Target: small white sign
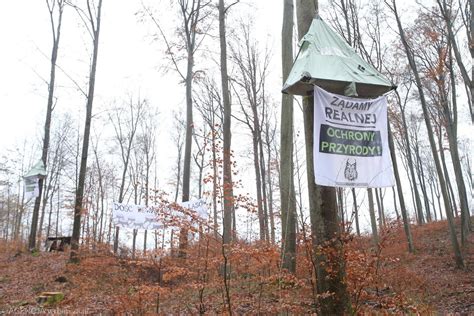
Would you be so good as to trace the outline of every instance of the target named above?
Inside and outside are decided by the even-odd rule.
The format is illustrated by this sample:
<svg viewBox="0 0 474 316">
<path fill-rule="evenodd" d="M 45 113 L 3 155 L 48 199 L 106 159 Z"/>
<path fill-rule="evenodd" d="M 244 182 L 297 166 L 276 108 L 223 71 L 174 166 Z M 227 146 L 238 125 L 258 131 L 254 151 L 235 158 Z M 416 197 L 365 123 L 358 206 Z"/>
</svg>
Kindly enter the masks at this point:
<svg viewBox="0 0 474 316">
<path fill-rule="evenodd" d="M 37 198 L 39 195 L 39 178 L 35 176 L 32 177 L 24 178 L 24 195 L 27 200 L 29 200 L 33 198 Z"/>
</svg>

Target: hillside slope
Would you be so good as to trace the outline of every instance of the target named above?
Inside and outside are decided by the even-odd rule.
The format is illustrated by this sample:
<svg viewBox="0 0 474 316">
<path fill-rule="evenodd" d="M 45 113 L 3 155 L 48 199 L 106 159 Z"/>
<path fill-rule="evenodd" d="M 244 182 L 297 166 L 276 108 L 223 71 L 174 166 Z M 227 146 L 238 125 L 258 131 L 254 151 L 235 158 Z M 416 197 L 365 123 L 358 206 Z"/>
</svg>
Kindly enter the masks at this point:
<svg viewBox="0 0 474 316">
<path fill-rule="evenodd" d="M 112 312 L 153 313 L 158 310 L 162 313 L 223 313 L 227 310 L 224 284 L 218 272 L 221 258 L 218 248 L 200 246 L 196 251 L 201 258 L 206 254 L 206 261 L 188 259 L 187 263 L 171 257 L 163 258 L 160 267 L 159 260 L 136 260 L 112 257 L 106 250 L 84 253 L 80 264 L 68 264 L 68 253 L 40 253 L 34 255 L 18 249 L 18 245 L 4 242 L 0 244 L 0 312 L 9 314 L 43 312 L 49 309 L 64 313 L 75 312 L 85 313 Z M 432 312 L 474 314 L 474 265 L 473 236 L 470 236 L 469 247 L 465 249 L 466 270 L 458 270 L 454 266 L 446 222 L 439 222 L 412 228 L 417 254 L 407 254 L 403 232 L 399 227 L 392 227 L 382 234 L 381 255 L 369 250 L 370 240 L 366 237 L 359 238 L 351 237 L 347 244 L 348 282 L 356 312 L 375 311 L 393 313 L 417 312 L 423 314 Z M 299 267 L 296 277 L 289 276 L 276 268 L 278 261 L 278 250 L 274 247 L 240 244 L 229 259 L 233 267 L 230 286 L 232 309 L 239 314 L 259 312 L 272 313 L 284 311 L 298 313 L 308 313 L 314 310 L 314 299 L 312 295 L 310 265 L 304 256 L 304 247 L 300 248 Z M 39 305 L 36 298 L 44 291 L 63 292 L 64 300 L 53 304 Z"/>
</svg>

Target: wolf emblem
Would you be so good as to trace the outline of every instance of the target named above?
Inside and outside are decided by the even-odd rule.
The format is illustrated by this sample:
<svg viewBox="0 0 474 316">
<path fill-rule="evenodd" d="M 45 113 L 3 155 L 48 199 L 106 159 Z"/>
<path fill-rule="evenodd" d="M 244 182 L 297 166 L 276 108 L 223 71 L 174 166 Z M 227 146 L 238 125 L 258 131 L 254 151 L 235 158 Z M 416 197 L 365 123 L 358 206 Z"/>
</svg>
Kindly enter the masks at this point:
<svg viewBox="0 0 474 316">
<path fill-rule="evenodd" d="M 346 166 L 344 171 L 344 175 L 347 180 L 352 181 L 356 180 L 358 176 L 357 167 L 357 163 L 355 159 L 350 159 L 349 157 L 346 162 Z"/>
</svg>

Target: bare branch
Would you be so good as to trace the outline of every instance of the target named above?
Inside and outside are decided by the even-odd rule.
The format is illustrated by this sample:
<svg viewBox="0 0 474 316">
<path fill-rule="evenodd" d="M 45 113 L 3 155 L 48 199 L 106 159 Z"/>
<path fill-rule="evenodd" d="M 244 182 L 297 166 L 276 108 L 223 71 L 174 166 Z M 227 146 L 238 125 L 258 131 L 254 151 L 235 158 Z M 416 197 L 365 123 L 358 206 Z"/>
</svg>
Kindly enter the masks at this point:
<svg viewBox="0 0 474 316">
<path fill-rule="evenodd" d="M 186 78 L 180 70 L 178 64 L 177 60 L 175 57 L 173 51 L 172 53 L 172 48 L 169 42 L 160 25 L 149 8 L 146 7 L 142 1 L 142 6 L 148 15 L 159 31 L 160 34 L 164 41 L 167 48 L 167 53 L 170 57 L 175 69 L 184 82 Z"/>
</svg>

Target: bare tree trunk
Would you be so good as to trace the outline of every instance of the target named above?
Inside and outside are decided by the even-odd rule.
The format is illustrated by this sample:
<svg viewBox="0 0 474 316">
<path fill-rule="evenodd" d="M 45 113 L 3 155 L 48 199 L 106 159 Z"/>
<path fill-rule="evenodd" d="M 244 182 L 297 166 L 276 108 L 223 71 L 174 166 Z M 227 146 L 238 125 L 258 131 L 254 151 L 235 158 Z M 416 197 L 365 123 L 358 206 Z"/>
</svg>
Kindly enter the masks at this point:
<svg viewBox="0 0 474 316">
<path fill-rule="evenodd" d="M 57 206 L 56 215 L 55 232 L 55 236 L 58 236 L 59 230 L 59 220 L 60 202 L 60 187 L 61 189 L 60 179 L 58 179 L 58 190 L 57 195 L 58 193 L 57 200 Z"/>
<path fill-rule="evenodd" d="M 339 213 L 340 224 L 342 228 L 343 232 L 345 229 L 345 218 L 343 204 L 342 188 L 336 188 L 336 200 L 337 210 Z"/>
<path fill-rule="evenodd" d="M 443 134 L 442 127 L 440 124 L 438 127 L 438 144 L 441 149 L 439 152 L 440 160 L 441 158 L 442 171 L 444 174 L 445 179 L 446 189 L 448 192 L 448 204 L 450 205 L 450 209 L 449 210 L 454 216 L 458 217 L 458 210 L 455 196 L 452 188 L 451 181 L 448 171 L 444 152 L 443 139 Z M 445 212 L 448 212 L 448 209 L 446 209 Z"/>
<path fill-rule="evenodd" d="M 371 224 L 372 232 L 372 237 L 373 243 L 375 248 L 378 249 L 379 245 L 379 237 L 377 228 L 377 224 L 375 214 L 373 197 L 373 193 L 371 188 L 367 188 L 368 197 L 369 211 Z"/>
<path fill-rule="evenodd" d="M 182 192 L 182 202 L 189 201 L 190 195 L 190 188 L 191 156 L 192 145 L 193 123 L 193 106 L 192 95 L 193 67 L 194 63 L 193 54 L 188 48 L 187 68 L 186 83 L 186 129 L 184 149 L 183 169 Z M 188 241 L 188 230 L 185 228 L 181 228 L 179 236 L 179 257 L 186 257 L 185 249 L 187 249 Z"/>
<path fill-rule="evenodd" d="M 197 46 L 196 37 L 201 19 L 200 15 L 202 7 L 201 0 L 194 0 L 189 3 L 186 1 L 180 0 L 179 3 L 184 23 L 184 31 L 187 57 L 185 81 L 186 91 L 186 129 L 184 149 L 182 192 L 182 202 L 189 201 L 190 197 L 191 160 L 192 150 L 192 138 L 194 129 L 193 114 L 193 99 L 192 95 L 194 58 L 195 51 Z M 188 229 L 184 227 L 180 228 L 179 243 L 179 256 L 184 258 L 186 255 L 185 251 L 188 244 Z"/>
<path fill-rule="evenodd" d="M 459 217 L 459 213 L 457 205 L 456 199 L 452 185 L 449 176 L 446 177 L 447 181 L 447 189 L 449 192 L 452 205 L 451 212 L 456 218 Z M 445 174 L 447 174 L 447 168 L 445 171 Z"/>
<path fill-rule="evenodd" d="M 207 140 L 205 139 L 208 135 L 207 131 L 207 127 L 205 124 L 202 137 L 204 143 L 200 144 L 197 133 L 193 133 L 193 138 L 196 145 L 197 150 L 192 156 L 197 169 L 197 175 L 198 173 L 197 181 L 197 185 L 198 191 L 197 198 L 201 200 L 202 194 L 202 190 L 203 184 L 202 186 L 203 173 L 205 166 L 204 161 L 206 150 L 207 144 Z"/>
<path fill-rule="evenodd" d="M 352 195 L 354 208 L 354 216 L 356 227 L 356 232 L 357 236 L 360 236 L 359 218 L 357 200 L 355 190 L 355 188 L 351 188 Z"/>
<path fill-rule="evenodd" d="M 452 91 L 452 111 L 450 111 L 447 99 L 443 101 L 444 116 L 448 123 L 446 128 L 452 163 L 455 175 L 455 178 L 458 190 L 461 210 L 461 243 L 464 247 L 467 242 L 467 238 L 471 230 L 470 218 L 466 187 L 464 182 L 462 169 L 457 140 L 457 128 L 458 116 L 456 94 L 456 84 L 453 66 L 453 59 L 450 48 L 449 60 L 450 62 L 450 75 Z M 474 90 L 474 87 L 471 88 L 471 94 Z"/>
<path fill-rule="evenodd" d="M 438 207 L 439 205 L 440 220 L 443 220 L 442 210 L 441 203 L 441 194 L 439 188 L 438 181 L 435 180 L 433 183 L 436 197 L 437 197 Z"/>
<path fill-rule="evenodd" d="M 385 190 L 384 188 L 384 192 L 382 192 L 382 188 L 379 188 L 379 194 L 381 207 L 381 211 L 383 223 L 384 226 L 386 226 L 386 219 L 384 203 L 384 198 Z"/>
<path fill-rule="evenodd" d="M 434 221 L 438 221 L 436 209 L 434 202 L 435 204 L 435 197 L 433 189 L 433 185 L 432 181 L 429 181 L 429 185 L 430 189 L 431 197 L 432 204 L 434 216 Z"/>
<path fill-rule="evenodd" d="M 378 214 L 379 229 L 380 231 L 383 229 L 384 223 L 384 217 L 380 199 L 379 189 L 377 188 L 375 188 L 375 194 L 377 206 Z"/>
<path fill-rule="evenodd" d="M 265 234 L 265 241 L 268 242 L 270 241 L 269 222 L 268 201 L 267 190 L 267 180 L 265 162 L 263 146 L 262 132 L 262 128 L 261 126 L 259 136 L 259 161 L 261 173 L 262 196 L 263 212 L 264 216 Z"/>
<path fill-rule="evenodd" d="M 394 206 L 394 210 L 396 214 L 396 218 L 398 222 L 400 219 L 400 214 L 398 210 L 396 194 L 396 190 L 395 186 L 393 187 L 392 188 L 393 198 Z"/>
<path fill-rule="evenodd" d="M 405 235 L 407 239 L 408 249 L 410 253 L 413 253 L 415 250 L 408 216 L 405 204 L 400 176 L 399 170 L 398 168 L 397 157 L 395 153 L 395 148 L 392 134 L 391 129 L 389 124 L 388 126 L 388 131 L 389 145 L 392 163 L 393 166 L 396 183 L 399 201 L 400 203 L 400 209 L 402 217 L 404 227 Z"/>
<path fill-rule="evenodd" d="M 306 155 L 309 199 L 313 244 L 316 263 L 317 287 L 318 294 L 329 293 L 333 295 L 320 297 L 319 301 L 322 315 L 341 315 L 350 310 L 350 303 L 345 279 L 345 263 L 342 246 L 337 239 L 340 235 L 340 229 L 336 201 L 336 193 L 334 188 L 315 185 L 314 177 L 313 152 L 314 96 L 303 97 L 303 110 L 306 148 Z M 314 16 L 318 14 L 317 5 L 317 1 L 309 1 L 297 0 L 298 33 L 300 40 L 309 28 Z M 318 250 L 318 246 L 323 246 L 329 248 L 334 255 L 330 263 L 329 258 Z M 331 263 L 333 272 L 329 275 L 324 265 Z"/>
<path fill-rule="evenodd" d="M 53 107 L 56 71 L 56 65 L 58 53 L 63 11 L 64 7 L 64 0 L 53 0 L 51 1 L 46 1 L 50 17 L 53 39 L 53 45 L 51 57 L 50 77 L 48 89 L 48 97 L 46 113 L 46 118 L 44 128 L 44 134 L 41 159 L 46 169 L 47 158 L 50 139 L 50 130 Z M 42 193 L 43 191 L 44 179 L 40 179 L 38 184 L 39 190 L 38 196 L 35 201 L 31 223 L 31 226 L 29 240 L 29 250 L 34 250 L 37 246 L 36 241 L 37 227 Z M 58 12 L 58 16 L 57 25 L 55 25 L 54 16 L 53 16 L 55 4 L 57 4 Z"/>
<path fill-rule="evenodd" d="M 176 183 L 176 187 L 175 191 L 174 202 L 177 202 L 179 193 L 179 189 L 181 182 L 181 169 L 182 149 L 182 145 L 180 137 L 178 135 L 177 142 L 177 152 L 178 156 L 177 157 L 177 166 Z"/>
<path fill-rule="evenodd" d="M 97 150 L 98 149 L 94 148 L 95 159 L 98 172 L 99 197 L 100 201 L 100 208 L 99 227 L 99 231 L 98 236 L 99 234 L 99 242 L 103 242 L 103 237 L 102 235 L 103 229 L 104 207 L 104 202 L 105 196 L 103 181 L 102 169 L 100 164 L 98 155 Z"/>
<path fill-rule="evenodd" d="M 236 46 L 231 46 L 233 55 L 233 59 L 238 67 L 238 72 L 233 81 L 241 90 L 235 93 L 243 115 L 243 119 L 236 118 L 248 127 L 251 133 L 252 139 L 252 145 L 257 196 L 257 210 L 259 223 L 260 239 L 262 241 L 268 240 L 267 232 L 266 205 L 263 192 L 264 188 L 263 183 L 266 179 L 263 177 L 264 169 L 264 164 L 262 160 L 262 150 L 261 146 L 262 138 L 262 125 L 260 121 L 265 115 L 267 105 L 264 92 L 265 82 L 268 66 L 268 52 L 267 50 L 264 59 L 260 58 L 260 52 L 253 37 L 250 24 L 241 23 L 241 31 L 243 35 L 236 44 Z"/>
<path fill-rule="evenodd" d="M 282 242 L 282 267 L 293 273 L 296 271 L 296 202 L 293 173 L 293 96 L 282 94 L 280 138 L 280 192 L 281 206 Z M 294 7 L 293 0 L 284 0 L 283 24 L 282 29 L 282 61 L 283 81 L 285 81 L 291 70 L 293 59 L 293 25 Z"/>
<path fill-rule="evenodd" d="M 232 136 L 231 131 L 231 113 L 230 92 L 228 83 L 229 81 L 227 69 L 227 45 L 226 36 L 225 15 L 228 9 L 224 5 L 224 0 L 219 0 L 219 27 L 220 49 L 220 58 L 222 93 L 222 98 L 224 110 L 223 129 L 223 184 L 224 206 L 223 231 L 223 240 L 224 244 L 230 243 L 232 239 L 232 216 L 234 213 L 234 199 L 232 178 L 231 159 L 231 140 Z"/>
<path fill-rule="evenodd" d="M 405 113 L 405 109 L 402 103 L 400 97 L 397 92 L 397 96 L 403 125 L 404 132 L 404 136 L 406 145 L 407 155 L 406 153 L 408 167 L 412 181 L 412 187 L 414 195 L 415 200 L 415 204 L 418 224 L 421 225 L 424 223 L 423 211 L 420 197 L 417 185 L 415 176 L 413 159 L 408 132 L 408 130 Z"/>
<path fill-rule="evenodd" d="M 266 181 L 268 185 L 268 211 L 270 230 L 270 242 L 275 245 L 275 231 L 274 212 L 273 181 L 272 177 L 273 177 L 271 170 L 272 160 L 272 155 L 271 144 L 272 142 L 269 135 L 270 133 L 270 127 L 267 121 L 266 127 L 266 131 L 265 135 L 266 139 L 267 157 L 267 176 Z"/>
<path fill-rule="evenodd" d="M 14 234 L 14 239 L 16 240 L 20 239 L 21 233 L 21 225 L 23 217 L 24 211 L 23 203 L 22 203 L 19 208 L 17 215 L 15 227 Z"/>
<path fill-rule="evenodd" d="M 186 128 L 183 165 L 183 179 L 182 183 L 183 187 L 182 196 L 182 202 L 189 201 L 190 191 L 190 180 L 191 158 L 192 141 L 193 131 L 193 108 L 192 91 L 193 71 L 194 61 L 192 49 L 188 49 L 187 67 L 186 82 Z"/>
<path fill-rule="evenodd" d="M 471 120 L 474 124 L 474 62 L 471 66 L 471 78 L 470 78 L 467 70 L 462 60 L 461 53 L 459 49 L 455 34 L 455 30 L 453 30 L 453 22 L 455 13 L 452 10 L 452 3 L 449 8 L 445 0 L 436 0 L 439 7 L 444 20 L 445 20 L 449 38 L 455 57 L 455 59 L 459 68 L 464 82 L 467 88 L 469 86 L 470 98 L 470 108 Z M 474 4 L 472 0 L 469 1 L 470 13 L 470 35 L 468 40 L 468 44 L 470 51 L 471 56 L 471 60 L 474 60 L 474 15 L 473 17 L 474 9 Z"/>
<path fill-rule="evenodd" d="M 37 230 L 37 242 L 40 243 L 41 241 L 43 229 L 46 208 L 49 198 L 49 194 L 50 188 L 47 188 L 51 185 L 51 181 L 49 181 L 49 184 L 48 183 L 44 183 L 43 188 L 43 194 L 41 209 L 41 215 L 39 220 L 39 224 Z M 47 180 L 46 178 L 44 182 L 48 182 L 48 178 Z M 50 177 L 52 176 L 50 173 Z"/>
<path fill-rule="evenodd" d="M 46 233 L 46 237 L 49 237 L 50 235 L 51 228 L 51 224 L 53 209 L 53 196 L 52 194 L 49 202 L 49 206 L 48 223 Z"/>
<path fill-rule="evenodd" d="M 260 241 L 266 241 L 266 234 L 263 206 L 262 189 L 261 178 L 262 180 L 260 169 L 259 157 L 258 152 L 259 151 L 258 146 L 258 135 L 255 128 L 259 128 L 258 123 L 258 117 L 254 117 L 254 128 L 252 137 L 253 147 L 253 158 L 255 175 L 257 196 L 257 210 L 259 225 L 259 237 Z"/>
<path fill-rule="evenodd" d="M 214 235 L 217 240 L 218 236 L 219 229 L 218 220 L 217 202 L 218 190 L 218 168 L 216 150 L 216 138 L 215 133 L 216 132 L 212 131 L 211 142 L 212 140 L 212 159 L 213 177 L 212 182 L 213 180 L 213 192 L 212 196 L 213 204 L 213 217 L 214 231 Z M 232 228 L 228 228 L 229 234 Z M 231 238 L 230 236 L 228 241 L 229 243 Z M 230 213 L 229 218 L 231 221 Z"/>
<path fill-rule="evenodd" d="M 450 209 L 448 201 L 448 193 L 446 187 L 445 179 L 443 174 L 441 164 L 437 152 L 436 144 L 434 139 L 432 126 L 420 77 L 418 72 L 413 53 L 410 48 L 405 36 L 405 34 L 398 13 L 395 0 L 391 0 L 391 4 L 386 0 L 385 1 L 392 11 L 396 20 L 401 40 L 405 50 L 410 67 L 414 75 L 419 94 L 429 140 L 439 179 L 442 193 L 445 202 L 446 214 L 448 219 L 451 241 L 455 257 L 456 264 L 458 268 L 464 268 L 464 262 L 460 246 L 457 239 L 453 216 L 449 209 Z"/>
<path fill-rule="evenodd" d="M 137 229 L 133 229 L 132 240 L 132 258 L 135 259 L 136 242 L 136 239 L 138 231 Z"/>
<path fill-rule="evenodd" d="M 10 189 L 10 184 L 8 184 L 7 203 L 7 214 L 5 224 L 6 222 L 3 233 L 3 238 L 7 241 L 8 241 L 9 229 L 9 221 L 11 209 L 10 208 L 10 193 L 9 195 Z M 2 212 L 3 210 L 3 202 L 2 204 Z"/>
<path fill-rule="evenodd" d="M 74 263 L 79 261 L 78 253 L 80 234 L 81 216 L 83 209 L 83 204 L 85 180 L 86 174 L 89 142 L 92 116 L 92 110 L 94 95 L 97 63 L 101 17 L 102 0 L 98 0 L 97 11 L 98 12 L 92 13 L 90 0 L 88 0 L 87 5 L 89 16 L 88 16 L 93 37 L 93 52 L 92 61 L 89 78 L 89 90 L 87 95 L 86 114 L 80 167 L 78 187 L 76 191 L 75 202 L 73 228 L 71 243 L 71 256 L 70 260 Z"/>
<path fill-rule="evenodd" d="M 424 202 L 427 222 L 431 222 L 432 221 L 429 204 L 429 200 L 427 192 L 424 171 L 419 150 L 419 144 L 417 135 L 415 135 L 414 147 L 416 162 L 416 164 L 418 179 L 420 183 L 420 187 L 423 195 Z"/>
<path fill-rule="evenodd" d="M 115 229 L 114 243 L 113 247 L 114 249 L 114 253 L 116 254 L 118 250 L 119 238 L 119 226 L 116 226 Z M 110 227 L 109 232 L 112 226 L 112 222 L 110 222 Z"/>
<path fill-rule="evenodd" d="M 413 181 L 410 180 L 410 175 L 411 174 L 407 173 L 409 185 L 410 187 L 411 200 L 413 207 L 415 220 L 418 224 L 418 215 L 415 201 L 415 197 L 413 187 Z M 405 167 L 407 167 L 406 165 Z"/>
</svg>

